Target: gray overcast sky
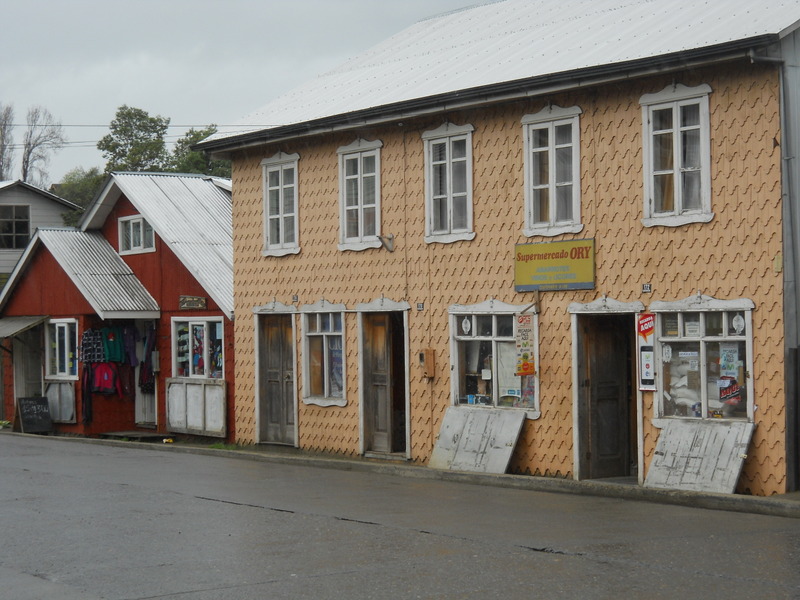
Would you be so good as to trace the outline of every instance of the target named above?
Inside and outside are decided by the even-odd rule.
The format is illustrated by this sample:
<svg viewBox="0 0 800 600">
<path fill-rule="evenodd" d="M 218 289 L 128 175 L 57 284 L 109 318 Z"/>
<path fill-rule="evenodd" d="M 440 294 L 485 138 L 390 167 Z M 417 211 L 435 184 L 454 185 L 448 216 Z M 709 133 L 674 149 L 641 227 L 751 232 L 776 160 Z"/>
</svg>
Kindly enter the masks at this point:
<svg viewBox="0 0 800 600">
<path fill-rule="evenodd" d="M 0 103 L 14 106 L 16 123 L 24 124 L 28 107 L 41 104 L 63 125 L 70 144 L 52 157 L 48 170 L 52 184 L 74 167 L 104 167 L 105 161 L 95 145 L 107 130 L 119 106 L 128 105 L 171 119 L 168 142 L 182 136 L 189 126 L 224 125 L 233 123 L 280 94 L 324 72 L 421 19 L 480 3 L 484 0 L 17 0 L 3 4 L 3 58 L 0 64 Z M 23 128 L 15 128 L 14 142 L 22 141 Z M 12 178 L 20 178 L 18 154 Z"/>
</svg>

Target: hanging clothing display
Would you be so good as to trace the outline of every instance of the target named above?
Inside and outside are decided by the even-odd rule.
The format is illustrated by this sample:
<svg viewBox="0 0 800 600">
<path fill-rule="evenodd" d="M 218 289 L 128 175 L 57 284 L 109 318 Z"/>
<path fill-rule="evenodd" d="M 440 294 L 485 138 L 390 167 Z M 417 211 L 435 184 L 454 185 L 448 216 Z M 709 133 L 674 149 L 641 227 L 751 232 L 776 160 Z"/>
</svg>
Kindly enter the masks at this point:
<svg viewBox="0 0 800 600">
<path fill-rule="evenodd" d="M 101 331 L 97 329 L 89 328 L 83 333 L 79 350 L 79 360 L 84 363 L 97 363 L 106 361 L 105 347 L 103 343 L 103 335 Z"/>
<path fill-rule="evenodd" d="M 123 362 L 126 356 L 125 347 L 121 328 L 117 326 L 101 328 L 103 343 L 107 362 Z"/>
<path fill-rule="evenodd" d="M 144 355 L 140 364 L 139 379 L 139 387 L 143 393 L 155 393 L 155 375 L 152 363 L 152 353 L 155 346 L 156 333 L 155 329 L 152 325 L 148 325 L 145 336 L 144 351 Z"/>
</svg>

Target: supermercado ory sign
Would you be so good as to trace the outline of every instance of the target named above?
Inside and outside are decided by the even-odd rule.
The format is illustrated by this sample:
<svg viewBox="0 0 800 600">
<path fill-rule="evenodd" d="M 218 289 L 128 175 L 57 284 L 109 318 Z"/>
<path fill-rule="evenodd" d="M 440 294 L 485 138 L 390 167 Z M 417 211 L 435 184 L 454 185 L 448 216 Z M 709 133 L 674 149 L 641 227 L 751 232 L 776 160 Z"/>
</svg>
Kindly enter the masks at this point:
<svg viewBox="0 0 800 600">
<path fill-rule="evenodd" d="M 538 290 L 545 291 L 583 289 L 593 289 L 595 276 L 595 239 L 587 239 L 526 244 L 517 244 L 515 248 L 515 290 L 521 292 Z"/>
</svg>

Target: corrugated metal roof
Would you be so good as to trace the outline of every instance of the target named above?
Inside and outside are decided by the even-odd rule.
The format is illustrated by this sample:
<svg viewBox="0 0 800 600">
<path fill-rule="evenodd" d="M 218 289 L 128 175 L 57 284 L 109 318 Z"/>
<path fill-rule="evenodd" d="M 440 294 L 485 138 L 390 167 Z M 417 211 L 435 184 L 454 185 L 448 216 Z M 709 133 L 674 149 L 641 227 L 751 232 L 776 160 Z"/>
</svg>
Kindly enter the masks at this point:
<svg viewBox="0 0 800 600">
<path fill-rule="evenodd" d="M 126 197 L 153 228 L 162 241 L 166 243 L 226 315 L 233 319 L 233 261 L 231 180 L 198 175 L 183 174 L 132 172 L 118 172 L 111 175 L 103 191 L 93 205 L 89 207 L 81 224 L 83 230 L 100 229 L 121 193 Z"/>
<path fill-rule="evenodd" d="M 47 316 L 18 316 L 14 317 L 5 317 L 0 320 L 0 338 L 5 338 L 10 337 L 25 331 L 34 327 L 48 318 Z"/>
<path fill-rule="evenodd" d="M 417 23 L 331 71 L 282 96 L 244 118 L 241 122 L 210 137 L 204 143 L 235 136 L 454 92 L 590 68 L 619 64 L 766 36 L 780 36 L 797 27 L 800 20 L 800 2 L 793 0 L 616 0 L 505 0 L 449 13 Z"/>
<path fill-rule="evenodd" d="M 75 284 L 99 316 L 104 319 L 111 318 L 156 316 L 160 313 L 158 304 L 115 250 L 99 232 L 86 232 L 74 229 L 39 229 L 28 247 L 27 253 L 35 246 L 37 239 L 45 246 Z M 12 279 L 18 274 L 15 268 Z M 20 263 L 24 262 L 24 256 Z"/>
</svg>

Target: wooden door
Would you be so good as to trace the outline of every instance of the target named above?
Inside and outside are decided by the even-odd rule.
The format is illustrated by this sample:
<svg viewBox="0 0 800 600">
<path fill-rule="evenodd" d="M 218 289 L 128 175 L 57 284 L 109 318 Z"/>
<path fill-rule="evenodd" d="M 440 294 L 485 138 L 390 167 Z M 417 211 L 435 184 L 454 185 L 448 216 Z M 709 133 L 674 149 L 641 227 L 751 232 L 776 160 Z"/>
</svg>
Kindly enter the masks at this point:
<svg viewBox="0 0 800 600">
<path fill-rule="evenodd" d="M 375 313 L 364 315 L 364 354 L 363 361 L 364 377 L 365 429 L 367 450 L 387 453 L 392 451 L 393 412 L 392 407 L 392 375 L 390 319 L 388 313 Z"/>
<path fill-rule="evenodd" d="M 626 476 L 630 474 L 631 451 L 631 409 L 632 373 L 631 369 L 633 324 L 632 315 L 599 315 L 585 318 L 584 337 L 586 372 L 583 389 L 587 395 L 584 411 L 583 447 L 588 450 L 588 478 L 600 478 Z"/>
<path fill-rule="evenodd" d="M 259 393 L 260 428 L 260 442 L 295 445 L 294 380 L 293 335 L 290 315 L 269 315 L 260 317 L 261 330 L 260 334 L 261 346 L 259 350 L 260 370 Z"/>
</svg>

